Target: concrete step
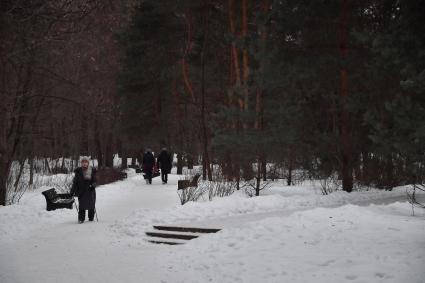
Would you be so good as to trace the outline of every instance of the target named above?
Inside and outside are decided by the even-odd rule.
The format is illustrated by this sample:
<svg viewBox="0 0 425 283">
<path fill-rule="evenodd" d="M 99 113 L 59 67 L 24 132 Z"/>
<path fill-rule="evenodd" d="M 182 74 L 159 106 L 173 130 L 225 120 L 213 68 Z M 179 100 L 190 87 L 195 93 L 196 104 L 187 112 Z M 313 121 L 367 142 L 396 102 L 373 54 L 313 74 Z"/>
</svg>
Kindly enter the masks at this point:
<svg viewBox="0 0 425 283">
<path fill-rule="evenodd" d="M 154 227 L 154 229 L 164 231 L 184 232 L 197 233 L 215 233 L 221 230 L 222 229 L 205 228 L 187 227 L 167 226 L 159 226 L 157 225 L 152 227 Z"/>
<path fill-rule="evenodd" d="M 172 239 L 167 239 L 156 237 L 150 237 L 146 239 L 146 241 L 154 244 L 158 244 L 173 245 L 181 245 L 187 242 L 186 240 Z"/>
<path fill-rule="evenodd" d="M 162 238 L 173 239 L 190 240 L 198 237 L 199 236 L 193 233 L 187 234 L 189 233 L 180 233 L 172 232 L 174 233 L 162 232 L 146 232 L 146 234 L 147 236 L 156 237 Z"/>
</svg>

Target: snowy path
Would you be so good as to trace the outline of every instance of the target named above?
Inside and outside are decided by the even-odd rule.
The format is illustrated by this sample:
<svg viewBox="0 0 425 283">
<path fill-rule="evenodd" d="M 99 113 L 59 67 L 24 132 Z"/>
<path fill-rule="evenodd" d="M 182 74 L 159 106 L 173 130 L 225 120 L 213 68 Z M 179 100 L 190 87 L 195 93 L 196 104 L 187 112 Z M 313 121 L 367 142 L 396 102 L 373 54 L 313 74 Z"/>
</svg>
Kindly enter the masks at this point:
<svg viewBox="0 0 425 283">
<path fill-rule="evenodd" d="M 98 202 L 99 222 L 76 224 L 76 211 L 62 210 L 51 212 L 44 211 L 44 199 L 39 192 L 28 193 L 20 205 L 0 209 L 0 239 L 0 283 L 53 282 L 221 282 L 339 282 L 390 282 L 423 283 L 425 259 L 425 223 L 423 215 L 411 218 L 409 206 L 398 201 L 405 201 L 404 190 L 398 192 L 335 193 L 327 197 L 313 194 L 311 189 L 300 187 L 289 188 L 277 185 L 264 196 L 257 198 L 244 198 L 240 193 L 230 197 L 203 203 L 190 203 L 180 207 L 176 190 L 178 176 L 171 175 L 169 185 L 161 185 L 158 177 L 152 186 L 146 185 L 140 176 L 131 177 L 127 180 L 98 188 Z M 224 228 L 221 232 L 211 235 L 206 235 L 177 247 L 147 244 L 144 233 L 151 228 L 152 224 L 164 224 Z"/>
<path fill-rule="evenodd" d="M 61 215 L 62 220 L 42 230 L 33 230 L 30 235 L 12 244 L 0 245 L 1 254 L 0 261 L 0 282 L 93 282 L 121 282 L 124 274 L 127 282 L 143 282 L 144 275 L 149 274 L 150 278 L 155 278 L 155 267 L 160 256 L 156 246 L 144 246 L 142 250 L 122 246 L 118 243 L 111 244 L 111 234 L 110 225 L 117 221 L 121 221 L 136 209 L 141 207 L 154 209 L 165 206 L 171 206 L 180 202 L 175 191 L 176 181 L 164 186 L 157 184 L 146 186 L 140 177 L 134 179 L 124 184 L 110 185 L 98 189 L 97 206 L 99 222 L 86 222 L 80 225 L 75 223 L 77 219 L 76 211 L 59 210 L 50 213 Z"/>
</svg>

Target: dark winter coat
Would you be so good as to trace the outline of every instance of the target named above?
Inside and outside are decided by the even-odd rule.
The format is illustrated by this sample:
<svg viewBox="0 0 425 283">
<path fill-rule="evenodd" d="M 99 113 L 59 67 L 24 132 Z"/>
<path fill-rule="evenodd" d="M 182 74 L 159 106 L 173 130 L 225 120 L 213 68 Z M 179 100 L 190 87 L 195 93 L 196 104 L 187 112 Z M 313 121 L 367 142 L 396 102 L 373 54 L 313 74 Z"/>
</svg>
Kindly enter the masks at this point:
<svg viewBox="0 0 425 283">
<path fill-rule="evenodd" d="M 73 184 L 71 190 L 71 194 L 77 196 L 79 201 L 79 209 L 86 210 L 95 208 L 96 197 L 96 193 L 95 189 L 96 185 L 96 169 L 92 167 L 91 179 L 85 179 L 84 176 L 83 169 L 80 167 L 74 171 L 75 175 L 73 180 Z"/>
<path fill-rule="evenodd" d="M 143 159 L 142 163 L 144 172 L 152 171 L 153 166 L 154 168 L 155 163 L 155 159 L 152 153 L 151 152 L 147 152 L 143 155 Z"/>
<path fill-rule="evenodd" d="M 158 165 L 164 173 L 170 173 L 172 166 L 172 161 L 171 154 L 166 151 L 167 150 L 162 150 L 157 159 L 157 160 Z"/>
</svg>

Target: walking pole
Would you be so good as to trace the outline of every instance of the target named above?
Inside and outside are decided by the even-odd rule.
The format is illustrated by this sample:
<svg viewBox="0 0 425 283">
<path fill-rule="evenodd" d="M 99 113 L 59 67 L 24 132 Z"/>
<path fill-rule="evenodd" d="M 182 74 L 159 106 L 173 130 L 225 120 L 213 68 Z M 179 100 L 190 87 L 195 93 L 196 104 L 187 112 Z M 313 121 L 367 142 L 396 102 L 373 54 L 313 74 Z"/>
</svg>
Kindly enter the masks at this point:
<svg viewBox="0 0 425 283">
<path fill-rule="evenodd" d="M 75 200 L 74 201 L 75 207 L 77 211 L 78 214 L 79 211 L 78 206 Z"/>
<path fill-rule="evenodd" d="M 77 211 L 77 214 L 79 218 L 79 209 L 76 201 L 75 200 L 74 198 L 74 204 Z"/>
<path fill-rule="evenodd" d="M 97 209 L 95 207 L 95 214 L 97 223 L 98 221 Z"/>
</svg>

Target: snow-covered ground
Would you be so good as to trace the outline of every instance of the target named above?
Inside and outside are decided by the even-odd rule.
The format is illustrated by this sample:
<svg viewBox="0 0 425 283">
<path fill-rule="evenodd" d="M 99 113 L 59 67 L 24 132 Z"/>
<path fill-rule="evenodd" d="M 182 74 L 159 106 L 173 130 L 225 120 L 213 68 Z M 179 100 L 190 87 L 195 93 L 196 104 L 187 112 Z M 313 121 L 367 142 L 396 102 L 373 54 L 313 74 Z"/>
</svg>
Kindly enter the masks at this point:
<svg viewBox="0 0 425 283">
<path fill-rule="evenodd" d="M 411 206 L 406 201 L 404 188 L 398 188 L 390 192 L 372 190 L 352 193 L 336 192 L 325 197 L 311 184 L 288 187 L 276 182 L 259 197 L 249 198 L 238 192 L 229 197 L 214 200 L 210 202 L 187 203 L 182 207 L 176 191 L 178 176 L 172 174 L 168 185 L 162 185 L 159 178 L 154 179 L 153 186 L 146 185 L 141 176 L 130 175 L 127 180 L 99 187 L 97 191 L 97 206 L 99 222 L 88 222 L 78 225 L 76 210 L 45 211 L 45 201 L 40 192 L 45 188 L 26 193 L 19 204 L 0 208 L 0 282 L 91 282 L 272 282 L 388 282 L 425 283 L 425 211 L 416 209 L 413 217 Z M 157 245 L 147 242 L 146 231 L 150 231 L 155 224 L 179 225 L 199 227 L 222 228 L 220 232 L 201 236 L 180 246 Z"/>
</svg>

